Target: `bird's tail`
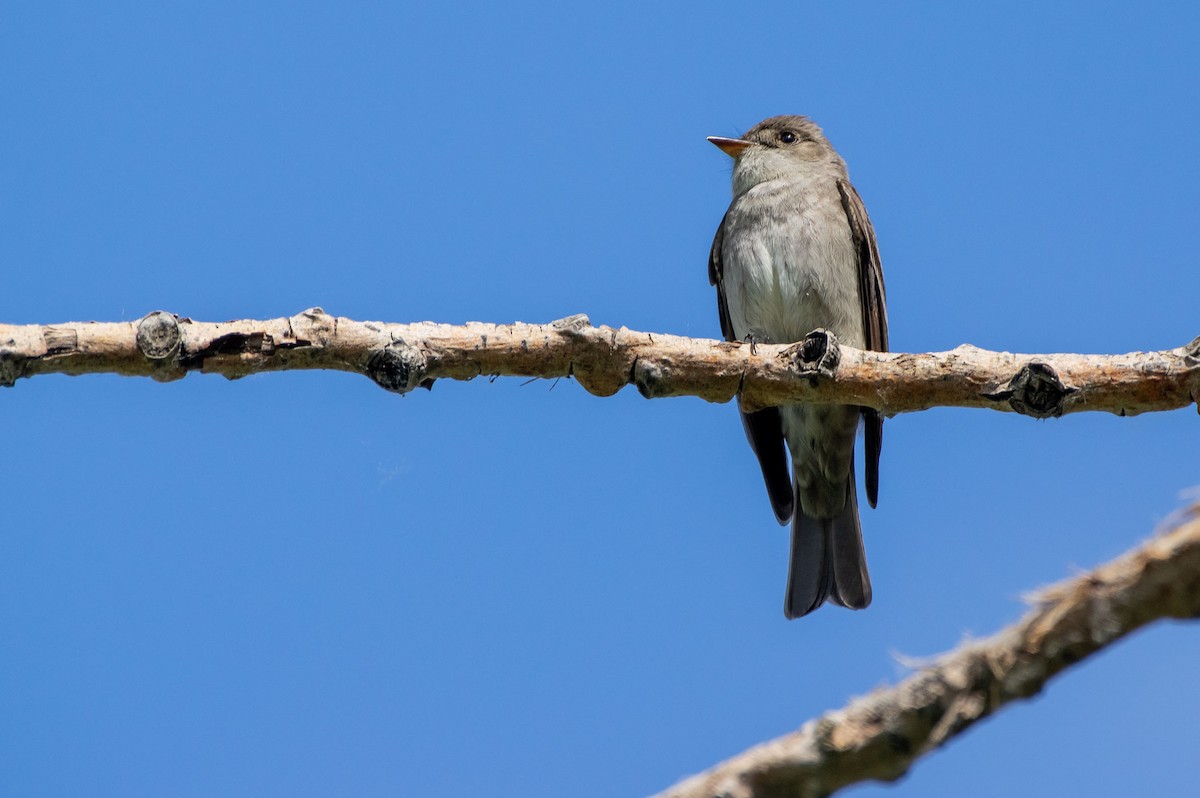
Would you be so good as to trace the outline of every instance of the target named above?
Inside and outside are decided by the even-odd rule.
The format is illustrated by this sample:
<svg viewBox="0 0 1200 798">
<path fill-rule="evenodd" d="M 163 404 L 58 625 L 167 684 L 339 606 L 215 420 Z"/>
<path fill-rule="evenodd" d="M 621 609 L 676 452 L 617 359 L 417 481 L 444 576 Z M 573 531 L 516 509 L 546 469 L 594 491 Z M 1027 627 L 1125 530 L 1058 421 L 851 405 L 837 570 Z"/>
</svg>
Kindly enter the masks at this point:
<svg viewBox="0 0 1200 798">
<path fill-rule="evenodd" d="M 808 614 L 827 601 L 852 609 L 863 609 L 871 603 L 872 593 L 862 539 L 853 469 L 851 467 L 845 505 L 837 516 L 830 518 L 816 518 L 805 514 L 800 501 L 796 502 L 793 520 L 790 564 L 785 609 L 786 618 L 793 619 Z"/>
</svg>

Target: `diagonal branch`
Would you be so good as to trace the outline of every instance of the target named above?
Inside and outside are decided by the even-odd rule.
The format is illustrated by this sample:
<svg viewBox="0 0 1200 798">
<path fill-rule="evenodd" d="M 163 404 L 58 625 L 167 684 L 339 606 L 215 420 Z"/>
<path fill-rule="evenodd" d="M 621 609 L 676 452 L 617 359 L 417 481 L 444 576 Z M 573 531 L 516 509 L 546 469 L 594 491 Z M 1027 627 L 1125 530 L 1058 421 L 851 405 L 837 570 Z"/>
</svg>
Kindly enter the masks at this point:
<svg viewBox="0 0 1200 798">
<path fill-rule="evenodd" d="M 1036 597 L 1036 605 L 1018 623 L 987 639 L 961 647 L 891 688 L 883 689 L 808 723 L 795 732 L 751 749 L 660 794 L 657 798 L 748 798 L 824 796 L 850 784 L 871 780 L 893 781 L 906 773 L 915 760 L 1010 702 L 1037 694 L 1051 677 L 1146 624 L 1164 618 L 1200 618 L 1200 507 L 1199 503 L 1184 513 L 1175 528 L 1089 573 L 1052 586 Z"/>
<path fill-rule="evenodd" d="M 1200 401 L 1200 338 L 1174 350 L 1116 355 L 1026 355 L 988 351 L 965 345 L 948 352 L 917 354 L 871 352 L 840 346 L 830 333 L 815 330 L 800 346 L 749 345 L 592 326 L 586 316 L 573 316 L 548 324 L 397 324 L 336 318 L 315 307 L 290 318 L 206 323 L 157 311 L 135 322 L 40 325 L 0 325 L 0 387 L 40 374 L 112 373 L 171 381 L 196 370 L 234 378 L 253 373 L 291 369 L 331 369 L 365 374 L 386 389 L 403 393 L 441 378 L 470 379 L 483 374 L 547 378 L 574 377 L 590 393 L 609 396 L 631 382 L 647 397 L 691 395 L 722 403 L 738 394 L 745 410 L 790 402 L 841 403 L 868 406 L 893 414 L 944 406 L 979 407 L 1013 411 L 1042 418 L 1086 410 L 1102 410 L 1124 415 L 1179 408 Z"/>
</svg>

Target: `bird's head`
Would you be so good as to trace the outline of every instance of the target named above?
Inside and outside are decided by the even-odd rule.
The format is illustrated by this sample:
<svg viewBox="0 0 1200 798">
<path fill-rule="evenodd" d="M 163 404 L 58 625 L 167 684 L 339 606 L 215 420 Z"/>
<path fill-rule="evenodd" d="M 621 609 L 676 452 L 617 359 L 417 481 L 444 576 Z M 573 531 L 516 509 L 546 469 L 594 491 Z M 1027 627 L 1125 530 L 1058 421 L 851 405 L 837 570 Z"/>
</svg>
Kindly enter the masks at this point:
<svg viewBox="0 0 1200 798">
<path fill-rule="evenodd" d="M 791 115 L 773 117 L 758 123 L 741 138 L 709 137 L 708 140 L 734 159 L 734 194 L 738 195 L 758 184 L 782 178 L 810 174 L 817 174 L 832 169 L 844 177 L 845 171 L 844 163 L 826 139 L 820 127 L 806 117 Z"/>
</svg>

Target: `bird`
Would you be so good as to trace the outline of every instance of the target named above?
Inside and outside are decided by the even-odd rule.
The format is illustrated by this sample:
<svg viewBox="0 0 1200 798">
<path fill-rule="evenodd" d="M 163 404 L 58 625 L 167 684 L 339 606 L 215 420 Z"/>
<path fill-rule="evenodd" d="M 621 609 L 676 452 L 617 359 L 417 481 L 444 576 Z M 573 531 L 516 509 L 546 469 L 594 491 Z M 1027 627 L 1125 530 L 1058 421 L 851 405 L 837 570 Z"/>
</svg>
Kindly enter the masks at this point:
<svg viewBox="0 0 1200 798">
<path fill-rule="evenodd" d="M 803 115 L 769 117 L 738 138 L 711 136 L 707 140 L 733 158 L 732 201 L 717 230 L 709 258 L 709 279 L 716 289 L 721 330 L 726 340 L 781 344 L 797 342 L 821 327 L 851 347 L 887 352 L 888 330 L 884 282 L 875 234 L 861 198 L 849 179 L 846 165 L 817 124 Z M 861 418 L 864 425 L 865 487 L 869 504 L 877 506 L 883 417 L 878 410 L 850 405 L 787 404 L 740 414 L 745 432 L 760 465 L 773 510 L 780 524 L 791 522 L 791 548 L 784 614 L 789 620 L 806 615 L 827 601 L 851 609 L 865 609 L 873 599 L 859 517 L 854 461 L 855 439 Z"/>
</svg>

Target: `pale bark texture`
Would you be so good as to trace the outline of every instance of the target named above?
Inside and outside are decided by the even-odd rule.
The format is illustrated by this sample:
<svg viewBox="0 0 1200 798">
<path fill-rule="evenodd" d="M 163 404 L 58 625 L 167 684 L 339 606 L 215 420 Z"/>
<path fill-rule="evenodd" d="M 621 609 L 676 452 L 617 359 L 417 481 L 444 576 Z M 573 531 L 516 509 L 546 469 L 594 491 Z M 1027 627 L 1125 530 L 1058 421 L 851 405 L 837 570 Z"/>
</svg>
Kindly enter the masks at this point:
<svg viewBox="0 0 1200 798">
<path fill-rule="evenodd" d="M 1046 589 L 1033 599 L 1034 606 L 1019 622 L 989 638 L 964 645 L 896 685 L 855 700 L 846 707 L 810 721 L 795 732 L 753 748 L 660 794 L 657 798 L 805 798 L 828 795 L 843 787 L 868 780 L 894 781 L 908 771 L 914 761 L 1012 701 L 1036 695 L 1051 677 L 1144 625 L 1163 618 L 1188 619 L 1200 618 L 1200 503 L 1181 516 L 1172 529 L 1107 564 Z"/>
<path fill-rule="evenodd" d="M 593 326 L 582 314 L 546 324 L 447 324 L 366 322 L 334 317 L 315 307 L 289 318 L 209 323 L 157 312 L 132 322 L 0 325 L 0 387 L 40 374 L 111 373 L 173 381 L 195 370 L 234 378 L 253 373 L 290 369 L 331 369 L 365 374 L 387 390 L 403 393 L 440 379 L 470 379 L 482 375 L 576 379 L 587 391 L 605 397 L 632 383 L 647 397 L 691 395 L 722 403 L 738 395 L 746 410 L 789 402 L 857 404 L 893 414 L 939 406 L 984 407 L 1043 418 L 1090 409 L 1125 415 L 1181 408 L 1200 400 L 1200 338 L 1176 349 L 1115 355 L 1028 355 L 986 351 L 966 344 L 948 352 L 917 354 L 870 352 L 842 346 L 830 334 L 815 330 L 804 342 L 787 346 L 742 344 Z"/>
</svg>

